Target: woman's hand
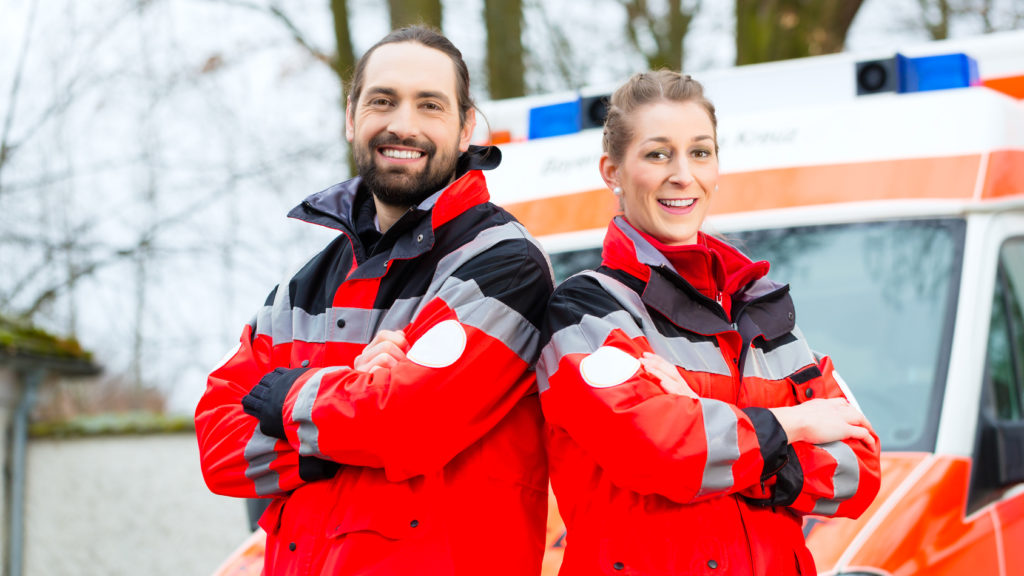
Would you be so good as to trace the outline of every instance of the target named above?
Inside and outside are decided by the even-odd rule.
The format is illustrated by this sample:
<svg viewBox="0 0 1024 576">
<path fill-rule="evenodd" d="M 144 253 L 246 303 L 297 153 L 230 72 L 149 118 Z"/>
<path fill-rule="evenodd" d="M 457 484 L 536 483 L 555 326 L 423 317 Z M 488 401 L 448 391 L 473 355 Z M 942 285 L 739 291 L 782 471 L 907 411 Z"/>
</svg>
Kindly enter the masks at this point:
<svg viewBox="0 0 1024 576">
<path fill-rule="evenodd" d="M 672 364 L 658 355 L 645 351 L 640 360 L 642 367 L 660 380 L 660 385 L 665 392 L 686 396 L 693 398 L 698 398 L 698 396 L 685 381 L 679 373 L 677 368 Z"/>
<path fill-rule="evenodd" d="M 353 361 L 353 369 L 372 373 L 375 369 L 390 368 L 406 357 L 405 351 L 410 347 L 402 331 L 381 330 Z"/>
<path fill-rule="evenodd" d="M 815 444 L 821 444 L 853 438 L 864 440 L 871 439 L 871 426 L 865 416 L 844 398 L 830 398 L 828 399 L 815 399 L 799 405 L 790 407 L 779 407 L 770 409 L 784 430 L 790 443 L 804 441 Z"/>
</svg>

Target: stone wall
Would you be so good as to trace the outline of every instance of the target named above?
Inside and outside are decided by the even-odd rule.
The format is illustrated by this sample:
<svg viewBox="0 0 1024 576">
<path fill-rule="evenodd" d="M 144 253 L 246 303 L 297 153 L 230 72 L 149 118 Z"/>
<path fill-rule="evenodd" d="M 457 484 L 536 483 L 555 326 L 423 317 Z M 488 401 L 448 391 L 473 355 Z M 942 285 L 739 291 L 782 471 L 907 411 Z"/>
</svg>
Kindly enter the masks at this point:
<svg viewBox="0 0 1024 576">
<path fill-rule="evenodd" d="M 202 480 L 195 437 L 191 433 L 106 436 L 71 439 L 30 439 L 28 451 L 26 498 L 25 576 L 74 576 L 78 575 L 133 576 L 208 576 L 249 535 L 244 501 L 210 494 Z"/>
</svg>

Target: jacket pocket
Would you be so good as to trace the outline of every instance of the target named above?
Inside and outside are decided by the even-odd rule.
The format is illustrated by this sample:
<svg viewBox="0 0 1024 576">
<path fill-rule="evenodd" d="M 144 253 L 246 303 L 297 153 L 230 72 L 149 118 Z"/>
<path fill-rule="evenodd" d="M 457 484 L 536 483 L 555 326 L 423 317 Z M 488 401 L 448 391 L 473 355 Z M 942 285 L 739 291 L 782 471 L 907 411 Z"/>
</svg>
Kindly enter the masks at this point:
<svg viewBox="0 0 1024 576">
<path fill-rule="evenodd" d="M 426 508 L 423 504 L 423 476 L 403 482 L 388 482 L 383 470 L 359 467 L 347 467 L 338 477 L 335 503 L 326 523 L 326 537 L 337 538 L 353 533 L 366 531 L 375 533 L 392 540 L 399 540 L 414 536 L 429 526 L 430 520 L 425 517 Z"/>
</svg>

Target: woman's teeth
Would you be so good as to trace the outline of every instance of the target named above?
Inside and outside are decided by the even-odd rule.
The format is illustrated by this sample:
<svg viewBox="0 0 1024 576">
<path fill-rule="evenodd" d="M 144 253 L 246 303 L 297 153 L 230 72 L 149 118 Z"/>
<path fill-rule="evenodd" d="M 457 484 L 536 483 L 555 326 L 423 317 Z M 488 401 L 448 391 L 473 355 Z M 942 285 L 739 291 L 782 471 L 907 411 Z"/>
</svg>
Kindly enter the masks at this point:
<svg viewBox="0 0 1024 576">
<path fill-rule="evenodd" d="M 658 202 L 666 206 L 673 207 L 689 207 L 695 203 L 696 199 L 692 198 L 688 199 L 657 200 Z"/>
</svg>

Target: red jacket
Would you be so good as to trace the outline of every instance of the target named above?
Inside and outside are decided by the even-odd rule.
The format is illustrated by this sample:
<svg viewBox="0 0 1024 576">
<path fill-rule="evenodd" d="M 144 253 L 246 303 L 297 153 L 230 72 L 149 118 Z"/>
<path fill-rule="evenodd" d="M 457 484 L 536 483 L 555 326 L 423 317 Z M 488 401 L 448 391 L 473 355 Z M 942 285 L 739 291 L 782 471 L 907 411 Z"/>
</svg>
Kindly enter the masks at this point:
<svg viewBox="0 0 1024 576">
<path fill-rule="evenodd" d="M 278 285 L 255 320 L 243 330 L 238 350 L 213 372 L 195 414 L 202 469 L 211 491 L 231 496 L 275 498 L 259 523 L 268 533 L 265 574 L 538 574 L 545 538 L 547 483 L 540 409 L 531 365 L 539 350 L 540 322 L 552 285 L 551 271 L 539 246 L 509 214 L 489 203 L 483 173 L 472 169 L 440 193 L 411 210 L 371 246 L 359 236 L 367 229 L 366 197 L 357 194 L 358 178 L 331 188 L 306 200 L 291 216 L 338 229 L 343 233 L 288 281 Z M 366 373 L 351 369 L 353 359 L 380 329 L 403 330 L 412 345 L 407 359 L 392 368 Z"/>
<path fill-rule="evenodd" d="M 810 398 L 842 396 L 830 358 L 814 356 L 797 327 L 788 288 L 763 278 L 767 265 L 753 262 L 726 244 L 706 236 L 709 276 L 719 276 L 731 303 L 731 318 L 717 302 L 680 277 L 669 261 L 621 217 L 610 225 L 605 241 L 602 268 L 567 279 L 556 291 L 549 306 L 544 346 L 537 369 L 545 415 L 551 480 L 567 532 L 562 575 L 621 574 L 654 575 L 686 574 L 775 575 L 816 574 L 801 531 L 802 514 L 857 516 L 867 508 L 879 488 L 879 448 L 876 442 L 846 441 L 817 446 L 806 443 L 790 444 L 768 407 L 795 405 Z M 666 393 L 638 360 L 644 352 L 654 352 L 673 363 L 700 399 Z"/>
</svg>

